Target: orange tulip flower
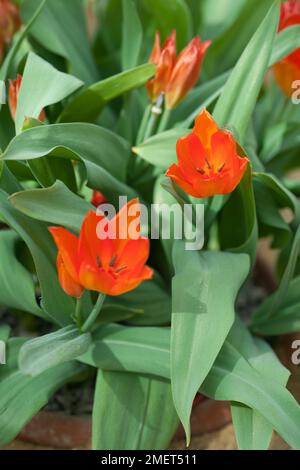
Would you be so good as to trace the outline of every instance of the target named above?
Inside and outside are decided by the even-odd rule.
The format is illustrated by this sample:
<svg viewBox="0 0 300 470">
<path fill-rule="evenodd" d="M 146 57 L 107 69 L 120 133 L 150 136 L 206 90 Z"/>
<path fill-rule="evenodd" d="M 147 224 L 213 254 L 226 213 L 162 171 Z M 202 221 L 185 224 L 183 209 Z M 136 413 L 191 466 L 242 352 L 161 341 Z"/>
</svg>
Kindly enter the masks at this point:
<svg viewBox="0 0 300 470">
<path fill-rule="evenodd" d="M 163 93 L 166 99 L 166 109 L 173 109 L 186 95 L 198 80 L 202 63 L 205 53 L 212 41 L 201 42 L 200 37 L 195 37 L 176 58 L 176 32 L 173 31 L 161 49 L 160 44 L 160 36 L 158 32 L 156 33 L 154 45 L 149 61 L 157 66 L 155 76 L 147 82 L 147 88 L 149 96 L 152 102 L 156 102 L 159 96 Z"/>
<path fill-rule="evenodd" d="M 140 215 L 130 216 L 130 208 L 138 208 L 138 200 L 134 199 L 124 206 L 112 220 L 105 219 L 105 215 L 97 216 L 93 210 L 88 212 L 82 225 L 79 238 L 62 227 L 53 227 L 49 229 L 58 248 L 57 267 L 61 286 L 68 295 L 80 298 L 84 289 L 96 291 L 113 296 L 120 295 L 132 290 L 144 281 L 152 278 L 153 270 L 145 264 L 149 256 L 149 250 L 150 244 L 148 239 L 141 236 L 138 229 L 136 236 L 130 236 L 130 229 L 131 223 L 139 226 Z M 107 238 L 103 239 L 97 236 L 97 231 L 100 222 L 107 234 Z M 122 227 L 125 220 L 126 228 Z M 126 232 L 121 236 L 121 231 Z"/>
<path fill-rule="evenodd" d="M 294 91 L 292 86 L 293 82 L 300 79 L 300 47 L 273 66 L 274 76 L 279 86 L 286 95 L 290 97 Z M 290 26 L 300 24 L 300 0 L 289 0 L 281 4 L 281 12 L 279 26 L 278 30 L 279 32 Z"/>
<path fill-rule="evenodd" d="M 196 119 L 194 128 L 188 136 L 180 138 L 177 142 L 177 148 L 178 164 L 171 165 L 167 171 L 166 176 L 170 177 L 175 183 L 187 193 L 194 197 L 203 198 L 219 194 L 226 194 L 232 192 L 237 186 L 241 180 L 246 170 L 249 160 L 238 155 L 237 150 L 237 145 L 231 133 L 224 130 L 220 130 L 211 115 L 206 110 L 202 110 Z"/>
<path fill-rule="evenodd" d="M 9 0 L 0 0 L 0 62 L 2 61 L 4 53 L 5 47 L 11 40 L 15 32 L 20 28 L 21 24 L 18 7 Z"/>
<path fill-rule="evenodd" d="M 12 118 L 15 120 L 17 108 L 19 94 L 22 82 L 22 75 L 18 74 L 16 79 L 14 80 L 10 80 L 9 83 L 9 105 Z M 44 110 L 42 110 L 40 114 L 38 119 L 43 122 L 45 121 L 46 117 Z"/>
</svg>

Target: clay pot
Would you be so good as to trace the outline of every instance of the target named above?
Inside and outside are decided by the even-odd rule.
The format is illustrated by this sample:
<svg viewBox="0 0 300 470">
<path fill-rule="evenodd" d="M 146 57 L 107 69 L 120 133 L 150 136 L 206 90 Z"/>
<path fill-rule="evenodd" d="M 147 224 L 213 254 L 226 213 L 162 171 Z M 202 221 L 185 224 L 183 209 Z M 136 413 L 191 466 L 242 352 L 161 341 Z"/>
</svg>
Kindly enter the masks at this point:
<svg viewBox="0 0 300 470">
<path fill-rule="evenodd" d="M 69 416 L 63 413 L 40 411 L 25 427 L 18 436 L 19 441 L 30 443 L 40 447 L 45 447 L 63 449 L 89 449 L 91 441 L 91 416 Z M 229 405 L 227 402 L 218 402 L 208 399 L 204 399 L 194 407 L 191 420 L 192 435 L 195 436 L 218 430 L 231 421 Z M 174 437 L 174 442 L 184 438 L 184 432 L 181 425 Z"/>
</svg>

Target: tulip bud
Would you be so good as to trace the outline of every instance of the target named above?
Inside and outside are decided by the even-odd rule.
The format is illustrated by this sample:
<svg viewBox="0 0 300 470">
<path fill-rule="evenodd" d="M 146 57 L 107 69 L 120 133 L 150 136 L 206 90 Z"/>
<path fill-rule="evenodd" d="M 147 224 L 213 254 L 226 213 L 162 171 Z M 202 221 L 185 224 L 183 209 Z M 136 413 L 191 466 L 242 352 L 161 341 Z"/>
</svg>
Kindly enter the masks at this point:
<svg viewBox="0 0 300 470">
<path fill-rule="evenodd" d="M 22 82 L 22 75 L 18 74 L 16 79 L 14 80 L 10 80 L 9 83 L 9 106 L 12 118 L 15 120 L 18 102 L 18 99 L 21 86 Z M 46 118 L 44 110 L 42 110 L 38 118 L 40 121 L 44 122 Z"/>
<path fill-rule="evenodd" d="M 9 83 L 9 106 L 12 118 L 15 120 L 16 113 L 17 107 L 18 97 L 21 85 L 22 79 L 22 75 L 18 74 L 16 79 L 14 80 L 10 80 Z"/>
<path fill-rule="evenodd" d="M 102 204 L 106 203 L 107 201 L 107 200 L 103 194 L 99 191 L 93 191 L 93 194 L 91 200 L 91 204 L 95 207 L 97 208 L 98 207 Z"/>
<path fill-rule="evenodd" d="M 173 31 L 169 37 L 166 40 L 161 50 L 160 45 L 160 36 L 158 32 L 156 33 L 154 45 L 152 52 L 150 56 L 149 62 L 156 65 L 156 72 L 153 78 L 149 79 L 147 83 L 147 89 L 149 97 L 152 103 L 156 102 L 161 93 L 165 93 L 168 85 L 175 62 L 176 58 L 176 31 Z"/>
<path fill-rule="evenodd" d="M 166 93 L 166 109 L 173 109 L 186 95 L 193 87 L 199 78 L 201 67 L 205 53 L 212 41 L 201 42 L 200 37 L 195 37 L 180 54 L 177 59 L 167 86 Z"/>
<path fill-rule="evenodd" d="M 20 28 L 21 24 L 18 7 L 9 0 L 0 0 L 0 62 L 2 61 L 4 53 L 5 46 L 10 42 L 15 32 Z"/>
</svg>

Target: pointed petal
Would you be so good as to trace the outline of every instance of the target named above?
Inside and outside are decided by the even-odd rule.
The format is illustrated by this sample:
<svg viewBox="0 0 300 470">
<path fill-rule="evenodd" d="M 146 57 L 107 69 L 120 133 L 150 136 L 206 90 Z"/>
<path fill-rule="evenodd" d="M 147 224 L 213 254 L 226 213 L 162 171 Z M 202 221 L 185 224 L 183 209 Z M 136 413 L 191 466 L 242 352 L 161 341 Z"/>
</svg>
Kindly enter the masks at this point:
<svg viewBox="0 0 300 470">
<path fill-rule="evenodd" d="M 190 134 L 184 137 L 180 138 L 177 142 L 176 148 L 178 159 L 179 167 L 181 171 L 189 182 L 192 183 L 194 179 L 199 176 L 199 169 L 203 169 L 206 164 L 206 155 L 205 150 L 199 138 L 194 133 L 190 133 Z"/>
<path fill-rule="evenodd" d="M 196 118 L 194 127 L 193 132 L 198 136 L 206 150 L 210 148 L 210 146 L 212 137 L 219 129 L 216 123 L 213 118 L 207 110 L 203 109 Z"/>
<path fill-rule="evenodd" d="M 73 234 L 64 228 L 62 227 L 50 227 L 49 230 L 53 237 L 59 251 L 60 256 L 62 259 L 66 269 L 74 280 L 78 280 L 78 238 Z"/>
<path fill-rule="evenodd" d="M 155 65 L 157 65 L 160 57 L 161 52 L 160 41 L 160 35 L 158 31 L 155 34 L 155 38 L 153 47 L 149 60 L 149 62 Z"/>
<path fill-rule="evenodd" d="M 114 249 L 116 253 L 121 253 L 128 240 L 132 238 L 138 239 L 140 235 L 140 204 L 138 199 L 134 198 L 124 205 L 116 215 L 110 222 L 111 227 L 112 226 L 111 230 L 116 232 L 116 237 L 114 241 Z"/>
<path fill-rule="evenodd" d="M 69 295 L 73 297 L 80 298 L 82 294 L 84 289 L 82 285 L 77 281 L 79 280 L 74 280 L 72 276 L 70 274 L 65 265 L 62 257 L 60 253 L 59 253 L 57 257 L 57 268 L 59 280 L 61 286 L 64 291 Z"/>
<path fill-rule="evenodd" d="M 236 151 L 236 143 L 232 135 L 228 132 L 219 130 L 212 136 L 211 143 L 211 155 L 210 162 L 215 172 L 217 172 L 220 167 L 225 164 L 225 169 L 228 164 L 231 168 L 237 156 Z"/>
<path fill-rule="evenodd" d="M 171 109 L 175 107 L 193 87 L 198 80 L 202 63 L 206 50 L 210 43 L 209 41 L 202 43 L 199 36 L 197 36 L 190 41 L 190 42 L 179 55 L 173 68 L 170 79 L 167 85 L 166 96 L 166 105 L 167 109 Z"/>
<path fill-rule="evenodd" d="M 150 267 L 146 266 L 145 265 L 140 272 L 138 277 L 136 278 L 130 278 L 122 280 L 122 284 L 120 281 L 113 286 L 110 292 L 110 295 L 114 296 L 124 294 L 136 288 L 137 287 L 144 281 L 152 279 L 154 271 Z"/>
<path fill-rule="evenodd" d="M 79 256 L 81 260 L 84 260 L 93 266 L 97 267 L 101 264 L 104 269 L 108 269 L 109 265 L 114 253 L 114 247 L 113 242 L 110 238 L 102 239 L 104 240 L 98 238 L 98 234 L 108 226 L 108 222 L 102 214 L 98 216 L 95 212 L 91 210 L 87 214 L 83 222 L 79 239 Z"/>
<path fill-rule="evenodd" d="M 181 170 L 176 164 L 172 164 L 166 172 L 165 175 L 170 178 L 184 191 L 188 194 L 194 197 L 198 197 L 198 195 L 194 187 L 186 178 L 183 174 Z"/>
<path fill-rule="evenodd" d="M 150 242 L 148 238 L 144 237 L 141 237 L 137 240 L 128 240 L 123 249 L 119 254 L 115 264 L 116 269 L 126 266 L 131 270 L 134 270 L 136 266 L 141 266 L 145 264 L 149 257 L 150 247 Z"/>
</svg>

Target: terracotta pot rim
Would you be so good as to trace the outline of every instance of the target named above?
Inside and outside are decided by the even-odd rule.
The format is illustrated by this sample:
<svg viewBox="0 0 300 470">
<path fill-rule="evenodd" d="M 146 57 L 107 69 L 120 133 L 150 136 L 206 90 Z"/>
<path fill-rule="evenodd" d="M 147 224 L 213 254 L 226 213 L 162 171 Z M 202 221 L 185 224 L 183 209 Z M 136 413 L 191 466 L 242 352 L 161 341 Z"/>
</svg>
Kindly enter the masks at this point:
<svg viewBox="0 0 300 470">
<path fill-rule="evenodd" d="M 43 446 L 61 449 L 89 449 L 91 446 L 91 415 L 69 415 L 65 412 L 47 411 L 40 411 L 24 428 L 18 436 L 19 440 L 39 446 Z M 205 399 L 198 404 L 193 410 L 191 420 L 192 434 L 196 436 L 216 431 L 230 422 L 231 418 L 229 402 L 217 401 L 209 399 Z M 181 440 L 185 438 L 183 427 L 180 425 L 174 437 L 173 441 Z"/>
</svg>

